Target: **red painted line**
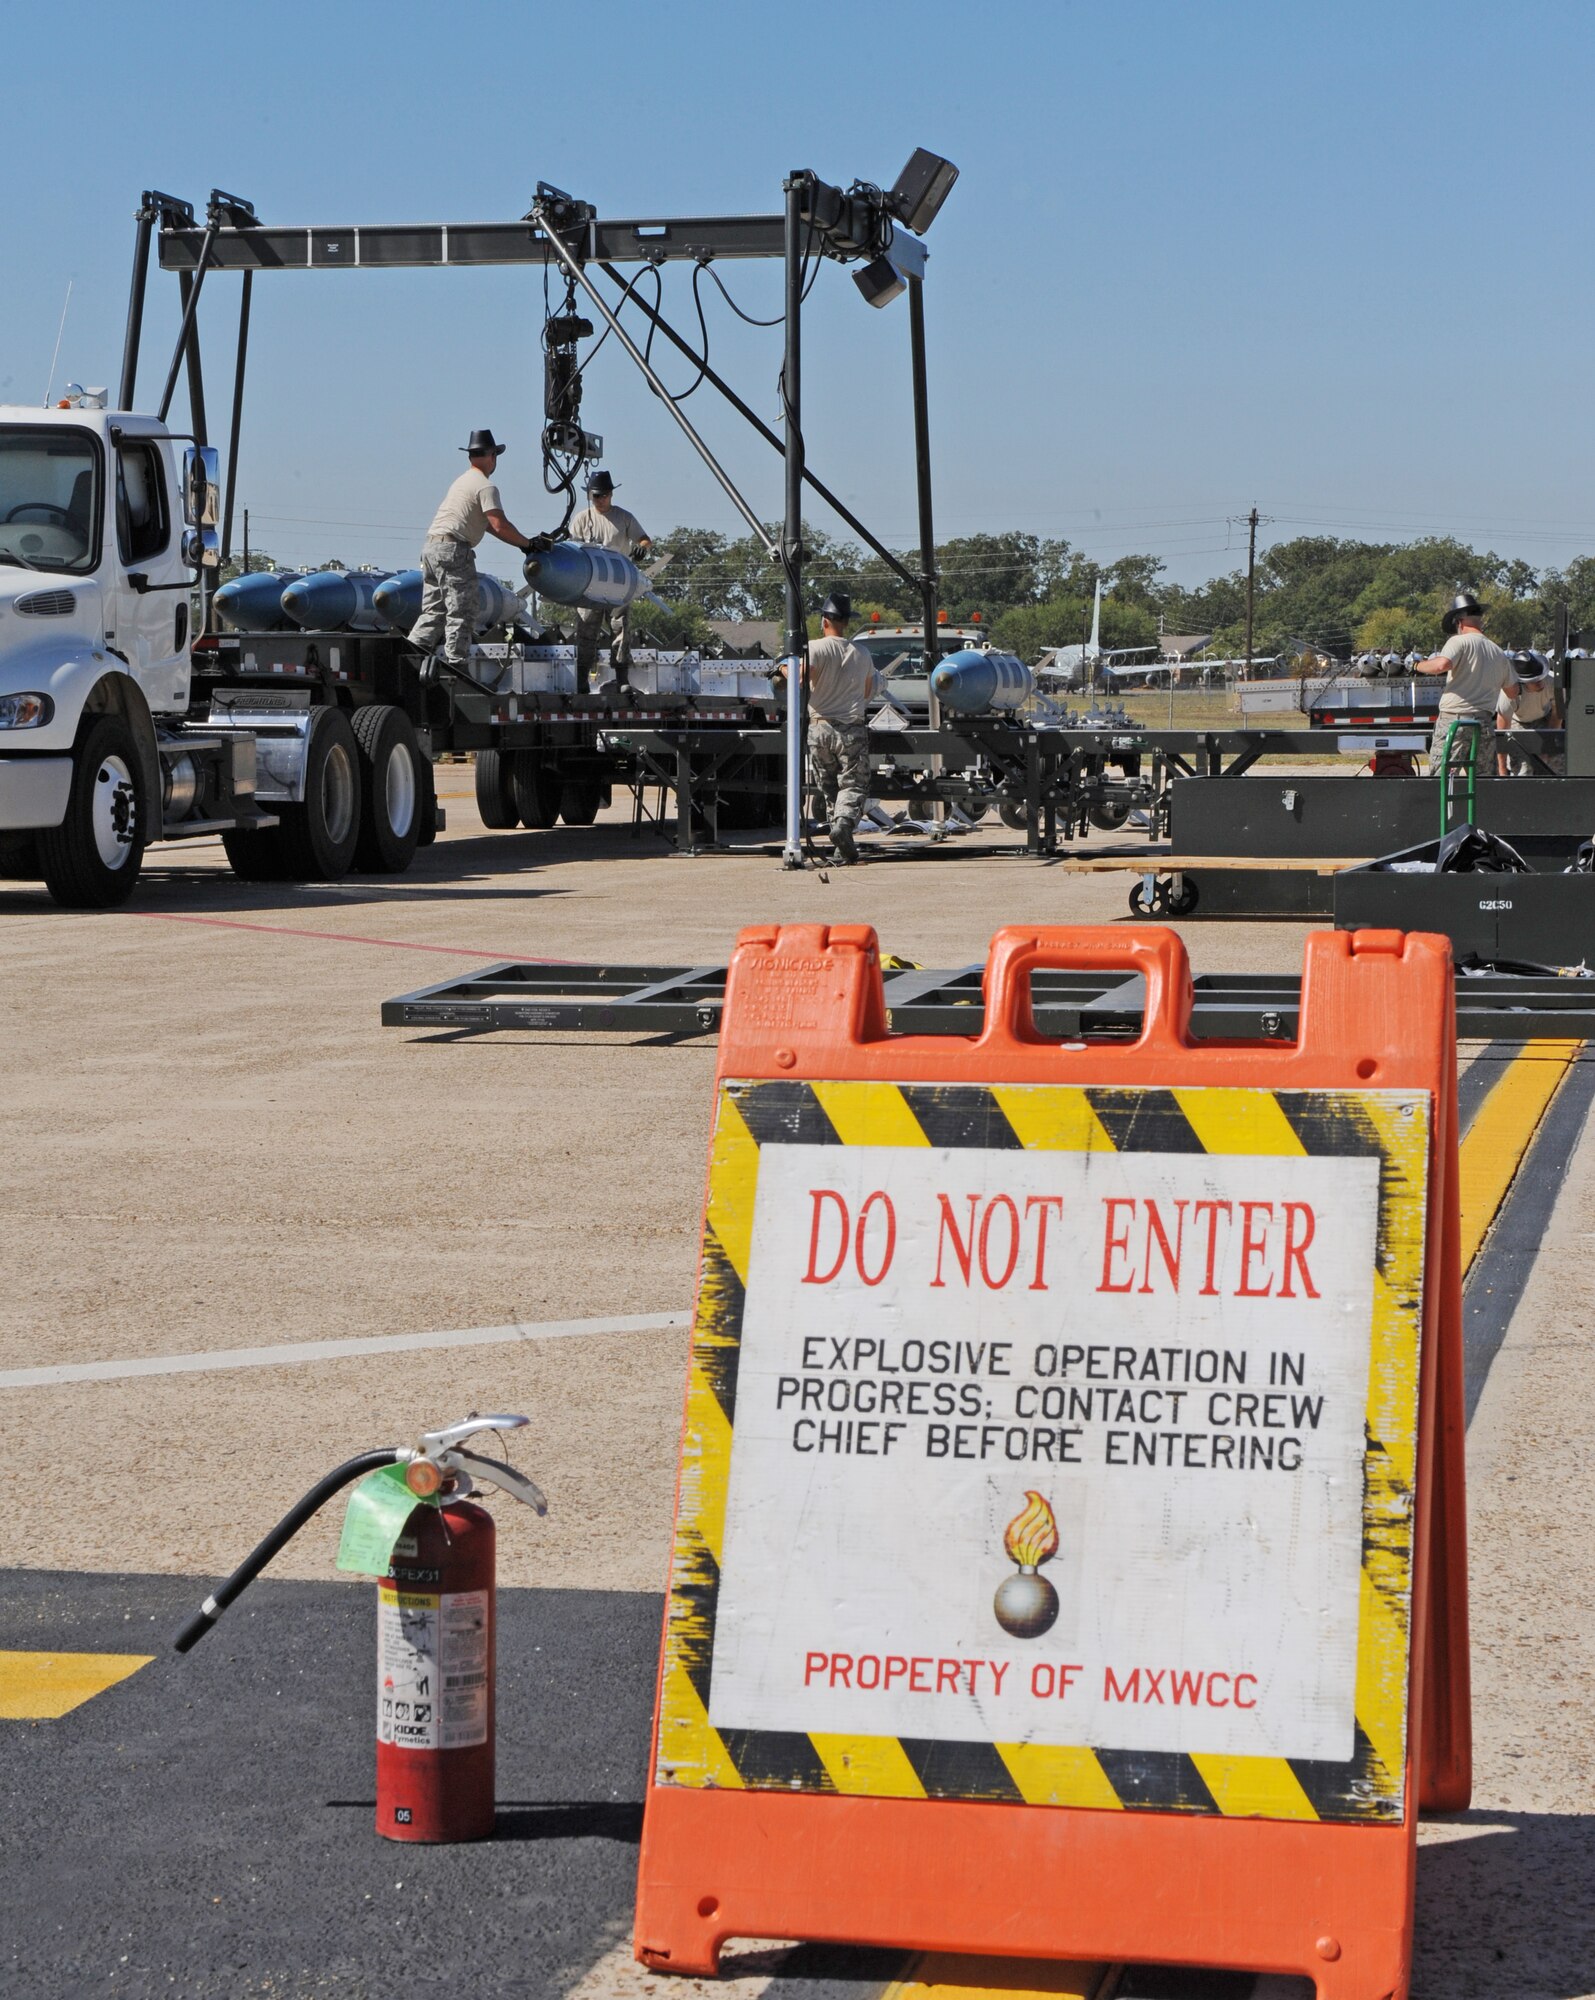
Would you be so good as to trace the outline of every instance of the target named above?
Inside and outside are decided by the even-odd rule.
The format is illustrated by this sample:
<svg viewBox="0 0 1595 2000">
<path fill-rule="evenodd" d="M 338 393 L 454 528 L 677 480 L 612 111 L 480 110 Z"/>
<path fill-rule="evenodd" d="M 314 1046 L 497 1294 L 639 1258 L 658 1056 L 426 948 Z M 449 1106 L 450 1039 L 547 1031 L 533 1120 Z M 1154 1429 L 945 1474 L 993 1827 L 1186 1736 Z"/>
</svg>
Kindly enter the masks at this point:
<svg viewBox="0 0 1595 2000">
<path fill-rule="evenodd" d="M 541 957 L 528 959 L 514 953 L 385 939 L 307 929 L 161 912 L 133 911 L 125 914 L 157 921 L 167 921 L 382 947 L 459 956 L 469 956 L 491 961 L 506 960 L 548 965 L 576 963 L 568 960 Z"/>
</svg>

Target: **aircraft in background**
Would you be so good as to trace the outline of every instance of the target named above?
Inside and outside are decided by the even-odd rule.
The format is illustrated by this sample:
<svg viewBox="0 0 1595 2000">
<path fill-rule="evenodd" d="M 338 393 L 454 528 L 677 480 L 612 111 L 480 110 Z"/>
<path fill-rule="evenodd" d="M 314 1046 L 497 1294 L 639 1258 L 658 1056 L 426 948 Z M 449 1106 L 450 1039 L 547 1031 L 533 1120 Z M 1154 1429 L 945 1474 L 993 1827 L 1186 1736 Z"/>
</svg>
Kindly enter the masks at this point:
<svg viewBox="0 0 1595 2000">
<path fill-rule="evenodd" d="M 1072 689 L 1086 687 L 1098 676 L 1117 678 L 1128 675 L 1162 672 L 1171 668 L 1156 661 L 1133 666 L 1114 666 L 1114 662 L 1156 653 L 1156 647 L 1123 648 L 1104 652 L 1100 638 L 1102 595 L 1102 581 L 1099 576 L 1095 585 L 1090 637 L 1084 643 L 1056 647 L 1042 653 L 1036 667 L 1038 685 Z"/>
</svg>

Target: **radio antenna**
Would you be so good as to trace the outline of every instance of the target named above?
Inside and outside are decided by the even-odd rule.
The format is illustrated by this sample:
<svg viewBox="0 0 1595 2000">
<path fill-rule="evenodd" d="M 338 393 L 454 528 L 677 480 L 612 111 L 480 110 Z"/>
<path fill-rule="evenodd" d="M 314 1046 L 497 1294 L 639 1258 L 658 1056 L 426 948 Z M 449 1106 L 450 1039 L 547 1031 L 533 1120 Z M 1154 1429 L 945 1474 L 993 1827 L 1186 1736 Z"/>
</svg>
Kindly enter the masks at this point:
<svg viewBox="0 0 1595 2000">
<path fill-rule="evenodd" d="M 53 387 L 54 377 L 73 287 L 73 281 L 69 280 L 54 349 L 43 407 L 48 408 Z"/>
</svg>

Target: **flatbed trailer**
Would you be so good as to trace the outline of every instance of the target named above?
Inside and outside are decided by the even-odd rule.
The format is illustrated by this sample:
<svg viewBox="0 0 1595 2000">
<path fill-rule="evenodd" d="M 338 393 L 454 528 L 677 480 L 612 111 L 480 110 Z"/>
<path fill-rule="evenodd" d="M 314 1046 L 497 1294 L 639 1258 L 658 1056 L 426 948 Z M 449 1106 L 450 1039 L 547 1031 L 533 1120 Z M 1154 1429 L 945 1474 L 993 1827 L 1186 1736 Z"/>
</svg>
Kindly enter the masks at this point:
<svg viewBox="0 0 1595 2000">
<path fill-rule="evenodd" d="M 383 1026 L 457 1034 L 512 1031 L 625 1033 L 688 1038 L 718 1033 L 727 975 L 725 963 L 600 965 L 504 961 L 401 995 L 381 1004 Z M 1542 1038 L 1595 1039 L 1595 979 L 1457 970 L 1455 985 L 1458 1035 L 1515 1044 Z M 1142 975 L 1041 968 L 1032 973 L 1032 1003 L 1037 1032 L 1060 1038 L 1134 1039 L 1143 1026 L 1145 991 Z M 1191 1032 L 1196 1039 L 1293 1040 L 1299 1027 L 1300 979 L 1295 974 L 1207 973 L 1194 978 Z M 882 981 L 891 1032 L 975 1037 L 984 1027 L 983 962 L 953 969 L 885 964 Z"/>
</svg>

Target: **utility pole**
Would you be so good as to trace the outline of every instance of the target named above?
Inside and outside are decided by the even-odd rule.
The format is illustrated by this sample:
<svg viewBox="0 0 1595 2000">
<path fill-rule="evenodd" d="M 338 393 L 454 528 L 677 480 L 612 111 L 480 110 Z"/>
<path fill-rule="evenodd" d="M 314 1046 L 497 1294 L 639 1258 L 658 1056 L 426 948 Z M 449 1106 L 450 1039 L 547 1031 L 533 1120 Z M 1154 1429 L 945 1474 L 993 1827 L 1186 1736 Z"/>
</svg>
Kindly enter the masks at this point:
<svg viewBox="0 0 1595 2000">
<path fill-rule="evenodd" d="M 781 550 L 785 578 L 786 738 L 786 812 L 783 868 L 804 868 L 803 822 L 806 733 L 806 621 L 802 581 L 802 515 L 804 448 L 801 421 L 801 315 L 804 267 L 803 248 L 803 213 L 811 177 L 803 171 L 789 173 L 784 181 L 785 347 L 781 381 L 785 459 L 785 509 Z"/>
<path fill-rule="evenodd" d="M 1253 658 L 1253 628 L 1256 546 L 1259 513 L 1255 505 L 1248 515 L 1249 537 L 1246 602 L 1245 639 L 1245 678 L 1249 682 L 1251 678 Z"/>
</svg>

